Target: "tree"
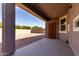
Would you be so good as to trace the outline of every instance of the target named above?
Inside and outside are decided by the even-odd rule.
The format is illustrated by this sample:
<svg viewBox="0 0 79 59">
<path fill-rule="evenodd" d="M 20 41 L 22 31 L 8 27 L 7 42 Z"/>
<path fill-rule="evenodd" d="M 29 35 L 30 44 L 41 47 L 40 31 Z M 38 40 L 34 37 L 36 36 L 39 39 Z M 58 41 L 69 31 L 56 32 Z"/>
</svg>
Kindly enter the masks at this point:
<svg viewBox="0 0 79 59">
<path fill-rule="evenodd" d="M 31 28 L 34 29 L 36 28 L 37 29 L 44 29 L 41 27 L 35 26 Z"/>
<path fill-rule="evenodd" d="M 17 24 L 16 29 L 31 29 L 31 27 L 29 26 L 24 26 L 18 25 Z"/>
<path fill-rule="evenodd" d="M 20 25 L 16 25 L 16 29 L 21 29 L 21 26 Z"/>
<path fill-rule="evenodd" d="M 36 26 L 32 27 L 31 32 L 32 33 L 43 33 L 44 31 L 45 30 L 41 27 Z"/>
<path fill-rule="evenodd" d="M 2 28 L 2 22 L 0 22 L 0 28 Z"/>
</svg>

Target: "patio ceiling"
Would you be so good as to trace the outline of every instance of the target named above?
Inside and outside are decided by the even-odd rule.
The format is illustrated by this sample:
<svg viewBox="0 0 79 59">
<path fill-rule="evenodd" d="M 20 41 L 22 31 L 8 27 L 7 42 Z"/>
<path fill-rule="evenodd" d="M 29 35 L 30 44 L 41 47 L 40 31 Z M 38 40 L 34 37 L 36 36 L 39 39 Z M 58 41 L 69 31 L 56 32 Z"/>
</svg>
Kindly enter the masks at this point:
<svg viewBox="0 0 79 59">
<path fill-rule="evenodd" d="M 27 7 L 31 10 L 37 14 L 41 17 L 48 21 L 52 19 L 61 17 L 62 16 L 67 13 L 68 9 L 70 5 L 69 3 L 22 3 L 23 5 Z"/>
</svg>

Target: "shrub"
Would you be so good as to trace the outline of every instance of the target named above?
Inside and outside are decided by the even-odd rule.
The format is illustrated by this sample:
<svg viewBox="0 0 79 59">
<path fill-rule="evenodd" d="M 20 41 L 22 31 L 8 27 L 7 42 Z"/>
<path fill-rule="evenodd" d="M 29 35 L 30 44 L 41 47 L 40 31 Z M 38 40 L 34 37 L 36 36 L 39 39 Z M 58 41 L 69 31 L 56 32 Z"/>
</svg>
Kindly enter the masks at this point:
<svg viewBox="0 0 79 59">
<path fill-rule="evenodd" d="M 22 29 L 31 29 L 30 26 L 22 26 Z"/>
<path fill-rule="evenodd" d="M 0 28 L 2 28 L 2 22 L 0 22 Z"/>
<path fill-rule="evenodd" d="M 17 24 L 16 29 L 31 29 L 31 27 L 29 26 L 24 26 L 18 25 Z"/>
<path fill-rule="evenodd" d="M 44 29 L 42 27 L 34 26 L 33 28 L 32 26 L 31 33 L 44 33 Z"/>
<path fill-rule="evenodd" d="M 35 26 L 33 27 L 31 28 L 33 29 L 44 29 L 41 27 Z"/>
</svg>

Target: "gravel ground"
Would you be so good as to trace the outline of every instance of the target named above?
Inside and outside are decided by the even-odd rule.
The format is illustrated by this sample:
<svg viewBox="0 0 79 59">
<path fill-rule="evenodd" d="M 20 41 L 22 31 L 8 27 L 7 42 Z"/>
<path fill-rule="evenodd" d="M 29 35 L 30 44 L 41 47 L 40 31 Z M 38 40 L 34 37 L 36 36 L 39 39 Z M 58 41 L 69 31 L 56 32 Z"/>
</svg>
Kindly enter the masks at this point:
<svg viewBox="0 0 79 59">
<path fill-rule="evenodd" d="M 36 36 L 40 35 L 44 35 L 44 33 L 31 33 L 30 34 L 31 30 L 27 30 L 17 29 L 16 32 L 16 40 L 28 37 Z M 0 29 L 0 42 L 2 42 L 2 29 Z"/>
</svg>

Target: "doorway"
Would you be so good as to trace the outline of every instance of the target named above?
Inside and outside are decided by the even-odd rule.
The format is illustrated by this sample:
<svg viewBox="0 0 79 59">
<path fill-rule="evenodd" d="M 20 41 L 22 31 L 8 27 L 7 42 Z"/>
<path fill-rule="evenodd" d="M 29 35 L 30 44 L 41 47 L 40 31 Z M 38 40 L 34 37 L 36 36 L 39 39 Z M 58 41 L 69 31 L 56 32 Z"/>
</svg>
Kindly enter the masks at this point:
<svg viewBox="0 0 79 59">
<path fill-rule="evenodd" d="M 52 39 L 56 39 L 56 22 L 53 22 L 49 23 L 48 27 L 49 27 L 48 31 L 49 30 L 48 34 L 48 38 Z"/>
</svg>

